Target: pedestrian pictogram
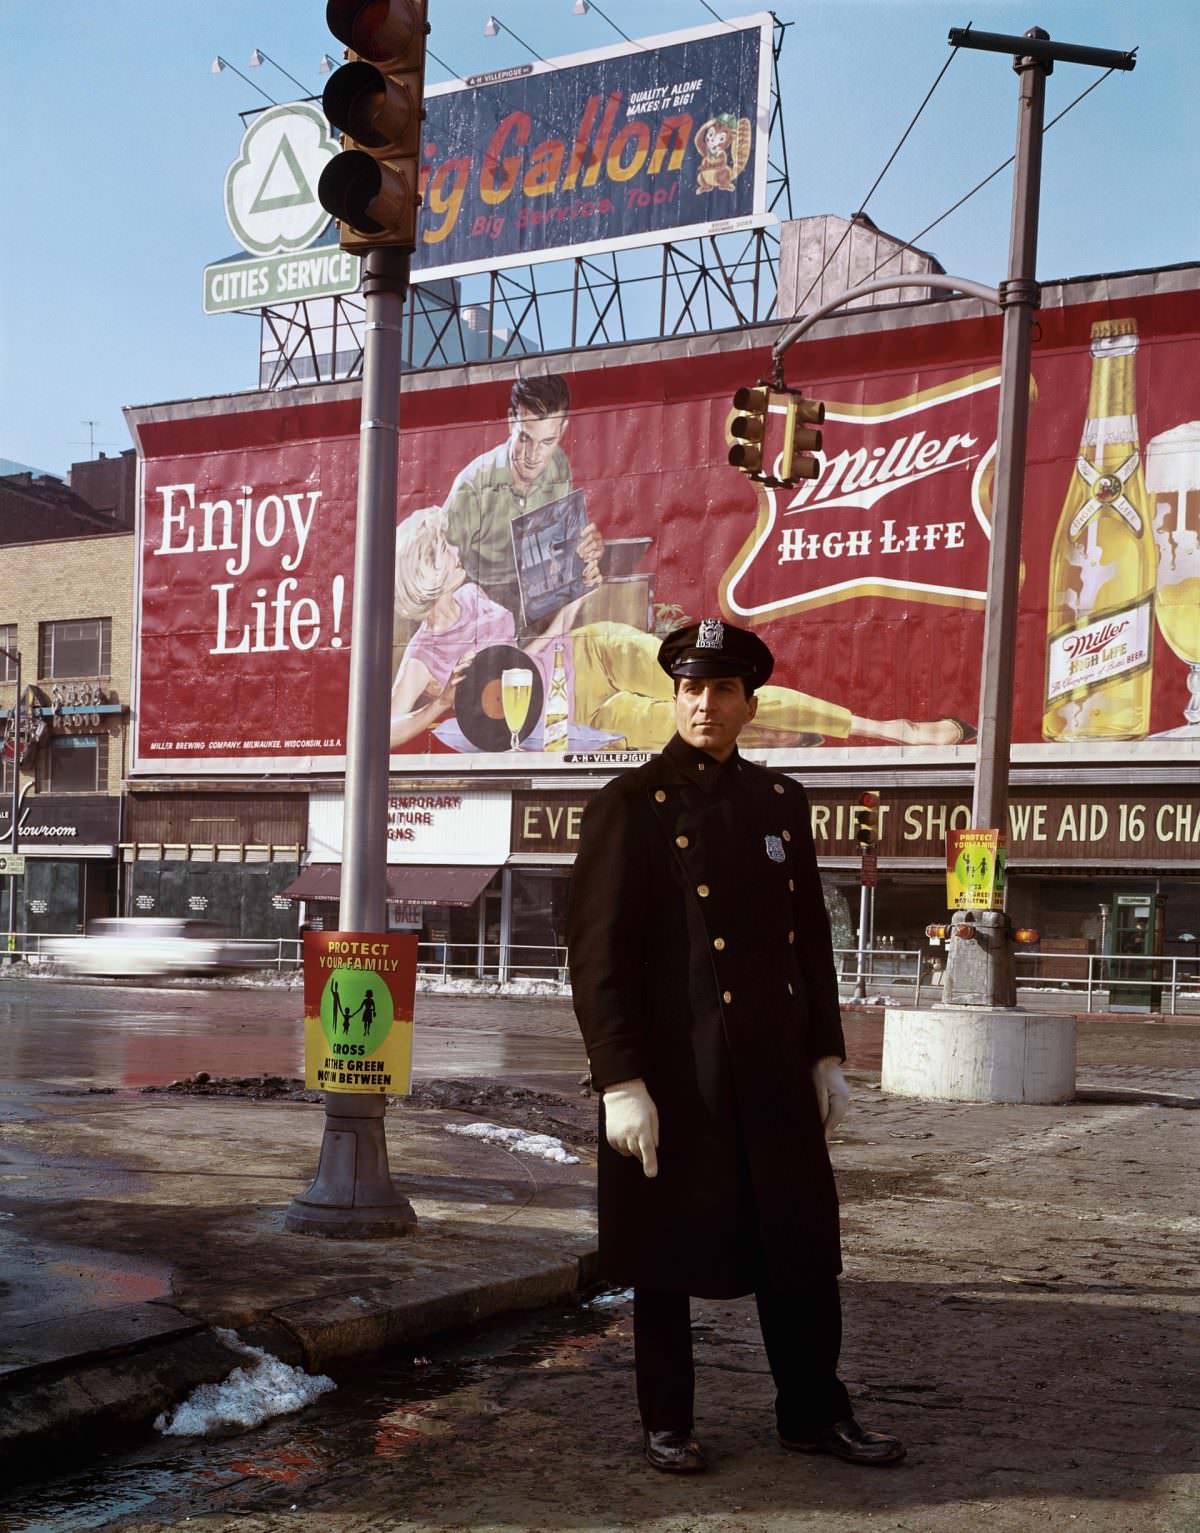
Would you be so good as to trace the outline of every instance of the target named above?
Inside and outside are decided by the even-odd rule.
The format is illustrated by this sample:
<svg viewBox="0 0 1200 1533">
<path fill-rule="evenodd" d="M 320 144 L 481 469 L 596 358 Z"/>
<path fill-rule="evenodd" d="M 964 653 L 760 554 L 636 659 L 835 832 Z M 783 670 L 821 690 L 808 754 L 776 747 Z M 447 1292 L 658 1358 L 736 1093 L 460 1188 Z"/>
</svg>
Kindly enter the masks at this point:
<svg viewBox="0 0 1200 1533">
<path fill-rule="evenodd" d="M 408 1094 L 411 1084 L 413 1004 L 415 993 L 417 935 L 321 931 L 306 933 L 304 947 L 306 1083 L 310 1087 L 340 1093 Z"/>
</svg>

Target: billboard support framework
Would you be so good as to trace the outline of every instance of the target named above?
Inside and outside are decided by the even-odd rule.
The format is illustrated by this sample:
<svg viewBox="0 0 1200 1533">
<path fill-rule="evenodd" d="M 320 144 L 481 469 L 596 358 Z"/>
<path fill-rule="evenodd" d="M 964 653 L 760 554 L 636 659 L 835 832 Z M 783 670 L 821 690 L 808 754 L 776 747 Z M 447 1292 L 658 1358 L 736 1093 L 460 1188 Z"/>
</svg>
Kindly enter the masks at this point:
<svg viewBox="0 0 1200 1533">
<path fill-rule="evenodd" d="M 459 365 L 465 360 L 498 360 L 527 351 L 549 351 L 650 340 L 764 323 L 775 317 L 779 235 L 775 225 L 661 241 L 661 258 L 649 243 L 636 248 L 583 252 L 559 261 L 534 262 L 455 276 L 457 302 L 447 303 L 442 282 L 424 285 L 418 271 L 410 288 L 403 365 L 406 370 Z M 260 386 L 272 389 L 362 376 L 361 334 L 364 312 L 361 293 L 331 297 L 333 333 L 347 337 L 346 350 L 320 348 L 306 304 L 261 308 L 264 346 L 274 360 Z M 780 77 L 780 60 L 789 24 L 774 20 L 770 46 L 769 98 L 764 139 L 766 211 L 776 219 L 793 217 Z M 486 336 L 485 356 L 472 356 L 470 332 Z"/>
</svg>

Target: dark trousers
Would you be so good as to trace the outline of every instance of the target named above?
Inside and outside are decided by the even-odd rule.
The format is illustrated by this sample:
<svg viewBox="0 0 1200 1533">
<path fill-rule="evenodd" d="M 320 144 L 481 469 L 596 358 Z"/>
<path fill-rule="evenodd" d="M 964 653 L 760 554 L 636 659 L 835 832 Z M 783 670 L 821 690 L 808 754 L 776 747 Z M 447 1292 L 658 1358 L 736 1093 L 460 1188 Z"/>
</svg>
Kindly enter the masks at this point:
<svg viewBox="0 0 1200 1533">
<path fill-rule="evenodd" d="M 755 1294 L 765 1351 L 776 1388 L 776 1417 L 780 1434 L 792 1440 L 805 1440 L 830 1424 L 852 1415 L 848 1394 L 836 1373 L 841 1341 L 841 1308 L 837 1279 L 831 1278 L 798 1292 L 785 1292 L 761 1288 Z M 693 1424 L 694 1378 L 689 1295 L 651 1290 L 634 1289 L 634 1333 L 638 1407 L 645 1430 L 690 1432 Z"/>
</svg>

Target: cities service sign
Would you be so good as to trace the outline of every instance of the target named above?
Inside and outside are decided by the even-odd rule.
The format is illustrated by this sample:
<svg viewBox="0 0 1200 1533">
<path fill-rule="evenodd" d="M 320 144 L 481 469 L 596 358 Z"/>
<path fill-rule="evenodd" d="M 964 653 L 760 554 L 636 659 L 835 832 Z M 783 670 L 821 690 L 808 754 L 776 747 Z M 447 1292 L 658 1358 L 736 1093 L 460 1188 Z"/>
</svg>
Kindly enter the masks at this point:
<svg viewBox="0 0 1200 1533">
<path fill-rule="evenodd" d="M 204 274 L 204 312 L 216 314 L 355 291 L 359 283 L 359 259 L 340 250 L 335 243 L 317 244 L 331 221 L 316 197 L 320 173 L 339 148 L 320 109 L 302 102 L 273 107 L 256 116 L 244 135 L 238 155 L 226 173 L 224 199 L 228 226 L 251 259 L 224 260 L 206 267 Z"/>
</svg>

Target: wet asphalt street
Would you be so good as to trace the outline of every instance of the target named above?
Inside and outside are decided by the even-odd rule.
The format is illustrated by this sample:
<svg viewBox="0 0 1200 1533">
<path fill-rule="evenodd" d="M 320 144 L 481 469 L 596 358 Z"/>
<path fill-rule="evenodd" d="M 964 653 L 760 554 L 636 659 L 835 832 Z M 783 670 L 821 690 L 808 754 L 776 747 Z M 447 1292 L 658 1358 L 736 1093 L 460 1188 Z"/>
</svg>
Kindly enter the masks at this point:
<svg viewBox="0 0 1200 1533">
<path fill-rule="evenodd" d="M 276 989 L 142 987 L 12 980 L 0 984 L 0 1080 L 131 1089 L 168 1083 L 203 1070 L 214 1076 L 278 1075 L 297 1078 L 304 1074 L 301 991 Z M 471 1075 L 582 1074 L 586 1061 L 568 1002 L 423 995 L 417 997 L 413 1071 L 422 1078 Z"/>
<path fill-rule="evenodd" d="M 0 982 L 0 1081 L 124 1089 L 163 1085 L 203 1070 L 214 1076 L 303 1075 L 302 1001 L 299 989 L 140 987 L 5 979 Z M 413 1073 L 423 1079 L 470 1076 L 561 1076 L 575 1081 L 587 1067 L 569 1000 L 543 997 L 511 998 L 420 993 L 416 999 Z M 1147 1078 L 1195 1067 L 1200 1020 L 1154 1025 L 1133 1017 L 1089 1021 L 1079 1025 L 1079 1067 L 1102 1080 L 1117 1059 L 1127 1075 L 1131 1057 Z M 850 1014 L 846 1027 L 848 1066 L 857 1072 L 878 1072 L 881 1059 L 884 1007 L 867 1015 Z"/>
</svg>

